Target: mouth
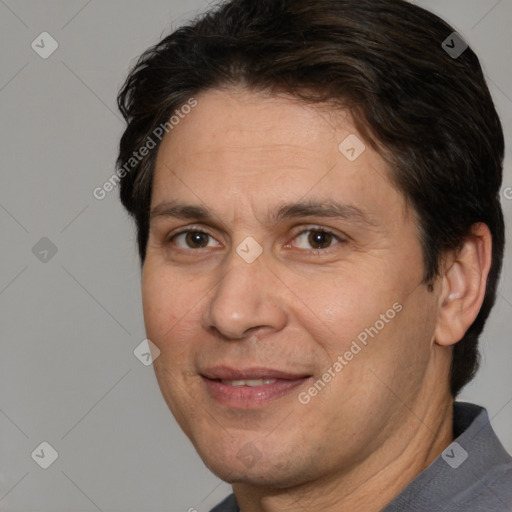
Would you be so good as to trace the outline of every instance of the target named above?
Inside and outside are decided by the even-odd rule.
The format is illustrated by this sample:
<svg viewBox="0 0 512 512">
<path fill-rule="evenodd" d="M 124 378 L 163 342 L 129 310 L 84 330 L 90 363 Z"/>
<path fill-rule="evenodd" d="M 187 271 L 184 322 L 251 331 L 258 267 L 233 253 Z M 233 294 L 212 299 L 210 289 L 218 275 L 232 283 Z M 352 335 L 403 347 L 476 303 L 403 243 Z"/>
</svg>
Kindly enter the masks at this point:
<svg viewBox="0 0 512 512">
<path fill-rule="evenodd" d="M 294 373 L 268 368 L 248 368 L 244 369 L 227 367 L 214 367 L 204 370 L 200 374 L 210 397 L 221 404 L 230 408 L 241 409 L 257 409 L 268 403 L 287 396 L 310 379 L 311 375 Z"/>
</svg>

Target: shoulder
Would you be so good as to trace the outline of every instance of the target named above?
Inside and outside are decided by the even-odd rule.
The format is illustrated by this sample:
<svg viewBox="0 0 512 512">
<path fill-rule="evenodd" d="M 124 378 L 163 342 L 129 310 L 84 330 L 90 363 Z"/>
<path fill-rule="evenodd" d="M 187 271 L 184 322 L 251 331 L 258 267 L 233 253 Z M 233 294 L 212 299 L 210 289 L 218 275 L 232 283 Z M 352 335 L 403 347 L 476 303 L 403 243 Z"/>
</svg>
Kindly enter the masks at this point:
<svg viewBox="0 0 512 512">
<path fill-rule="evenodd" d="M 512 458 L 503 447 L 491 426 L 487 412 L 484 408 L 469 403 L 455 403 L 453 428 L 455 439 L 431 465 L 427 468 L 412 482 L 385 508 L 386 512 L 512 512 Z"/>
<path fill-rule="evenodd" d="M 471 486 L 469 486 L 466 492 L 458 496 L 458 499 L 454 500 L 453 504 L 446 509 L 446 512 L 512 512 L 512 461 L 507 464 L 500 465 L 475 480 Z"/>
<path fill-rule="evenodd" d="M 444 464 L 444 479 L 451 491 L 451 498 L 442 510 L 448 512 L 512 512 L 512 458 L 502 445 L 495 433 L 490 423 L 488 413 L 484 408 L 469 403 L 454 403 L 454 431 L 460 435 L 451 446 L 455 445 L 466 454 L 459 463 L 448 467 Z M 443 453 L 447 462 L 446 453 L 448 449 Z"/>
</svg>

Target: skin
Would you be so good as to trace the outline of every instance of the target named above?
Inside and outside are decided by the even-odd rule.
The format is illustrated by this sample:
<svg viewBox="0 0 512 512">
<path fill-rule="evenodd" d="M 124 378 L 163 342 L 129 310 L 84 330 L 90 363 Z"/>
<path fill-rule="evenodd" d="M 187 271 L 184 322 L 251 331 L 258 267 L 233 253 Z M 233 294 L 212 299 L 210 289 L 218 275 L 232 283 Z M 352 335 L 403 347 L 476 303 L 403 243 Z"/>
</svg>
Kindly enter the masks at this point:
<svg viewBox="0 0 512 512">
<path fill-rule="evenodd" d="M 291 98 L 235 89 L 205 91 L 196 97 L 199 104 L 164 138 L 157 154 L 151 208 L 173 201 L 211 208 L 215 215 L 208 221 L 153 215 L 142 277 L 143 306 L 147 335 L 161 351 L 153 366 L 167 405 L 207 466 L 232 485 L 242 512 L 304 510 L 381 510 L 453 441 L 449 371 L 453 344 L 460 340 L 481 307 L 490 263 L 491 240 L 487 226 L 477 224 L 460 252 L 446 255 L 432 292 L 422 281 L 424 268 L 415 215 L 389 180 L 386 162 L 370 146 L 352 163 L 337 148 L 349 134 L 359 135 L 348 112 L 307 105 Z M 289 394 L 255 409 L 228 408 L 209 396 L 200 373 L 206 366 L 218 364 L 236 367 L 261 366 L 310 375 L 309 381 Z M 300 217 L 273 221 L 270 214 L 283 204 L 309 200 L 342 202 L 362 210 L 369 223 L 353 218 Z M 298 400 L 349 348 L 360 332 L 373 325 L 395 302 L 403 307 L 307 405 Z M 254 238 L 264 251 L 253 263 L 247 263 L 235 251 L 248 235 Z M 185 229 L 207 232 L 200 247 L 176 231 Z M 322 249 L 310 235 L 326 228 L 335 234 Z M 250 465 L 239 456 L 248 450 L 255 456 Z"/>
</svg>

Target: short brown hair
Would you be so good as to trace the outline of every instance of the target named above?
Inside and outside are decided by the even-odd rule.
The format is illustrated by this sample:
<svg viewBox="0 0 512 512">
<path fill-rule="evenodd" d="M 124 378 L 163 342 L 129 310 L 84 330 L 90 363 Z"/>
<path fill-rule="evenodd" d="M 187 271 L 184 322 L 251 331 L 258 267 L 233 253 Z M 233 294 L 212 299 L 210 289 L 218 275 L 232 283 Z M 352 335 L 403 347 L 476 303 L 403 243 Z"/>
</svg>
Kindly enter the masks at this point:
<svg viewBox="0 0 512 512">
<path fill-rule="evenodd" d="M 504 220 L 499 199 L 504 151 L 503 131 L 477 57 L 470 47 L 455 59 L 441 45 L 454 31 L 447 23 L 428 11 L 402 0 L 231 0 L 221 4 L 189 24 L 178 29 L 143 54 L 131 71 L 118 96 L 118 106 L 128 124 L 121 140 L 117 164 L 120 169 L 136 149 L 189 98 L 207 89 L 241 85 L 253 91 L 284 92 L 308 102 L 328 102 L 350 110 L 363 137 L 389 161 L 390 177 L 417 215 L 425 265 L 424 283 L 430 285 L 439 272 L 440 257 L 447 251 L 459 248 L 475 223 L 486 223 L 492 234 L 492 263 L 482 308 L 463 338 L 454 348 L 451 372 L 451 390 L 453 397 L 472 379 L 478 367 L 478 339 L 495 300 L 504 247 Z M 153 150 L 122 179 L 120 187 L 121 202 L 136 221 L 140 259 L 144 262 L 149 229 L 149 212 L 154 165 L 157 151 Z"/>
</svg>

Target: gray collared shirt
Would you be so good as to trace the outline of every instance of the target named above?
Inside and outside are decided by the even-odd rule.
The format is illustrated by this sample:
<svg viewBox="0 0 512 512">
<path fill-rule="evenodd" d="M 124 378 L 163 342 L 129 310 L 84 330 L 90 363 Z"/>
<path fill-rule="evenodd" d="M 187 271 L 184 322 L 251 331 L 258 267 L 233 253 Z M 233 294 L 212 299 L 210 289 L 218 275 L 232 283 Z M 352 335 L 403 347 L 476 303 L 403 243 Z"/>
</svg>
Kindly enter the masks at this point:
<svg viewBox="0 0 512 512">
<path fill-rule="evenodd" d="M 474 404 L 459 402 L 454 402 L 454 423 L 453 428 L 455 441 L 428 467 L 417 476 L 382 512 L 512 512 L 512 458 L 503 447 L 493 430 L 486 410 Z M 241 512 L 232 493 L 221 503 L 210 512 Z"/>
</svg>

